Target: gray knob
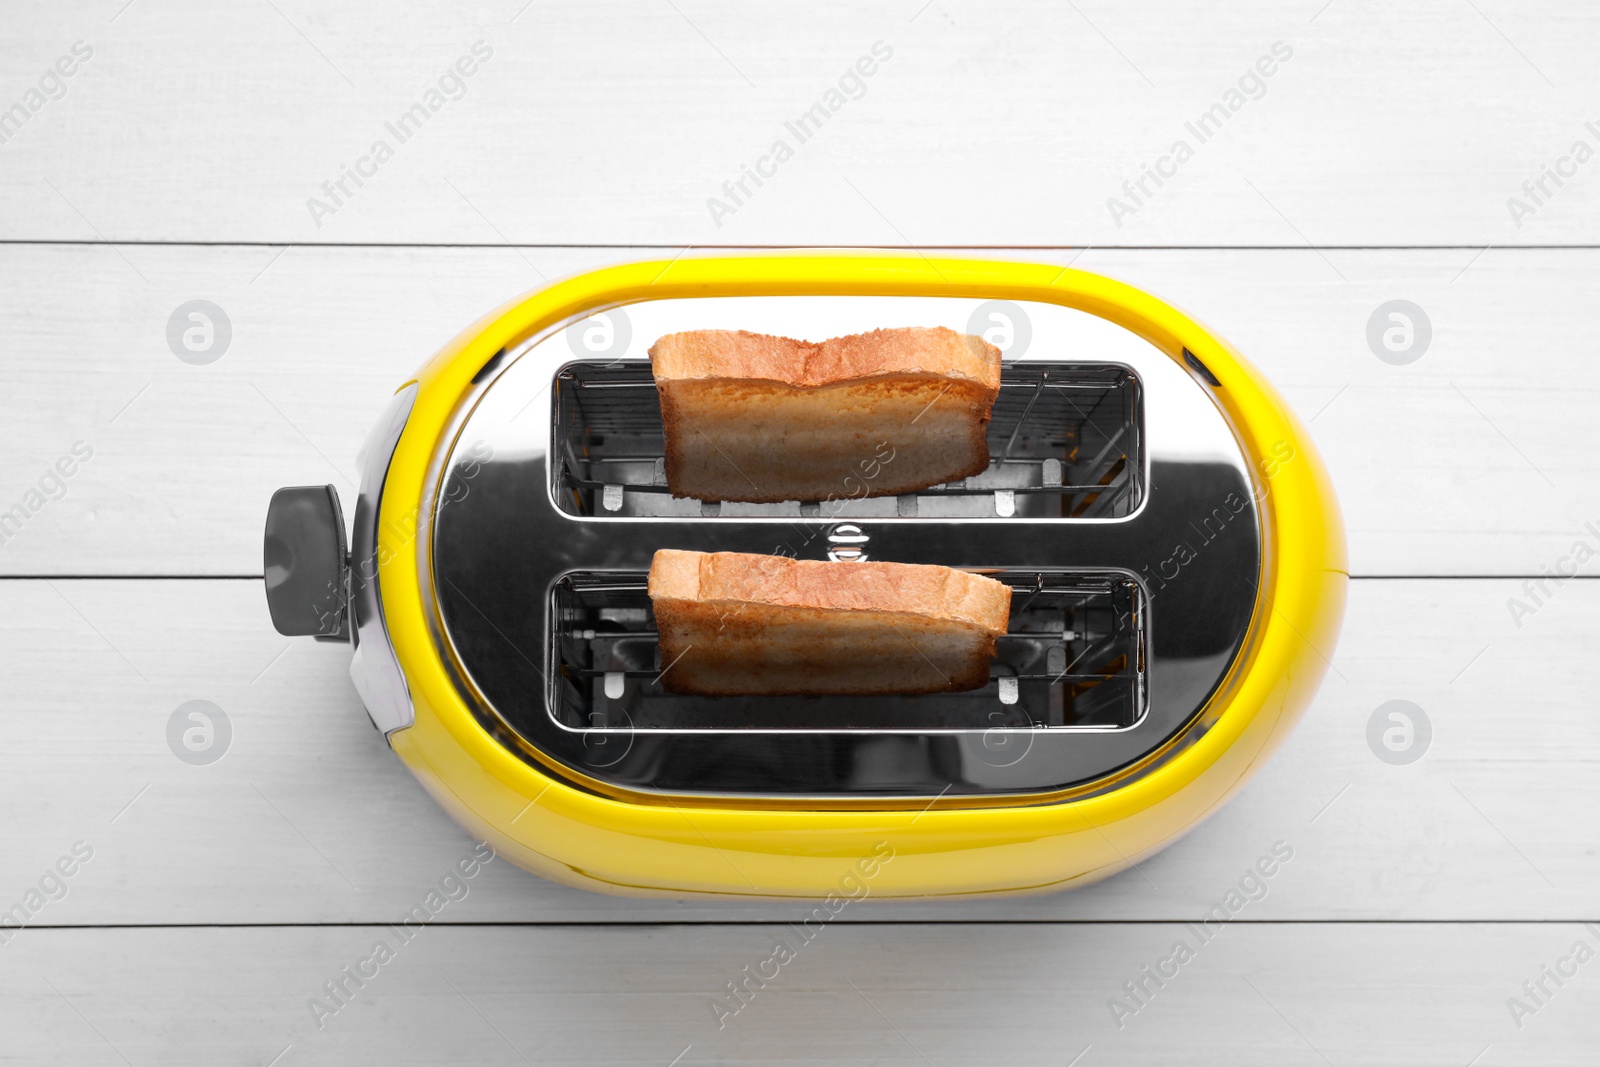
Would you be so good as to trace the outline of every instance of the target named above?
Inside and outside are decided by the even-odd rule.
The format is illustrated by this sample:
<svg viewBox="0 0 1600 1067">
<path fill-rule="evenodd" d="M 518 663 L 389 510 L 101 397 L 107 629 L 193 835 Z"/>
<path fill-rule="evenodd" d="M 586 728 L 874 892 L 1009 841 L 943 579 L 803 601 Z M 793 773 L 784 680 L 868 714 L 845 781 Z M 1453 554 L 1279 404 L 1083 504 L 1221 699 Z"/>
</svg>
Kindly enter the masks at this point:
<svg viewBox="0 0 1600 1067">
<path fill-rule="evenodd" d="M 277 490 L 269 504 L 264 537 L 264 576 L 268 605 L 274 627 L 283 635 L 348 639 L 348 559 L 341 505 L 335 487 L 331 485 L 292 487 Z"/>
</svg>

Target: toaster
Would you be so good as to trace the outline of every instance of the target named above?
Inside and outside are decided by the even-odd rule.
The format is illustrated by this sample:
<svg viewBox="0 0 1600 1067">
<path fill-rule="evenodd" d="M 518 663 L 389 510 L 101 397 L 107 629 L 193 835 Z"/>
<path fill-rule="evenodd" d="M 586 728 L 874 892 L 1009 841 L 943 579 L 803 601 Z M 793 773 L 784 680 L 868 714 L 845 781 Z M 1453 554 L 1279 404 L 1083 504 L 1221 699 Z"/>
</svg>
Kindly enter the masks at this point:
<svg viewBox="0 0 1600 1067">
<path fill-rule="evenodd" d="M 803 252 L 633 263 L 581 274 L 514 300 L 466 329 L 395 393 L 363 447 L 350 539 L 334 486 L 285 487 L 271 499 L 263 548 L 268 609 L 280 633 L 350 642 L 352 679 L 373 723 L 400 759 L 462 826 L 519 865 L 554 881 L 620 894 L 818 896 L 923 897 L 1051 891 L 1103 879 L 1166 846 L 1235 793 L 1299 719 L 1329 666 L 1349 582 L 1342 527 L 1331 481 L 1304 428 L 1263 377 L 1220 337 L 1166 302 L 1119 281 L 1053 265 L 902 254 Z M 829 499 L 756 504 L 679 499 L 666 486 L 662 417 L 646 348 L 667 332 L 713 328 L 822 339 L 886 326 L 942 326 L 983 336 L 1003 350 L 1001 384 L 987 431 L 991 465 L 975 477 L 893 497 L 872 493 L 874 465 L 892 461 L 892 441 L 847 473 Z M 1012 586 L 1010 617 L 983 689 L 929 695 L 708 697 L 668 692 L 645 576 L 659 548 L 936 564 L 972 570 Z"/>
</svg>

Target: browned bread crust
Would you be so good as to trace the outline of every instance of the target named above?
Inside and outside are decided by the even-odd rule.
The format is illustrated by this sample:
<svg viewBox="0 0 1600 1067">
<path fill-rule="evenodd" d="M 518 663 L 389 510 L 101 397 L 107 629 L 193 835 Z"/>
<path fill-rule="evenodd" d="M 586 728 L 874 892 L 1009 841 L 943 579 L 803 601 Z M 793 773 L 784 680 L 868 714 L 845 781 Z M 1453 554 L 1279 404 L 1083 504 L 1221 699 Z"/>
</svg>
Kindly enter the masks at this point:
<svg viewBox="0 0 1600 1067">
<path fill-rule="evenodd" d="M 1008 627 L 1011 591 L 1007 585 L 982 576 L 945 567 L 873 562 L 834 563 L 749 554 L 659 550 L 653 559 L 648 585 L 660 635 L 664 686 L 671 691 L 714 695 L 853 694 L 917 693 L 973 689 L 987 684 L 996 640 Z"/>
<path fill-rule="evenodd" d="M 701 499 L 766 502 L 894 495 L 976 475 L 989 466 L 986 430 L 1000 382 L 1000 351 L 980 338 L 939 327 L 878 330 L 816 343 L 739 331 L 693 331 L 663 336 L 650 350 L 663 415 L 667 482 L 674 495 Z"/>
<path fill-rule="evenodd" d="M 976 336 L 960 334 L 945 327 L 878 329 L 815 343 L 790 338 L 742 331 L 704 330 L 664 335 L 649 349 L 653 371 L 658 380 L 725 378 L 766 380 L 805 389 L 880 375 L 905 374 L 928 375 L 967 380 L 992 391 L 999 390 L 1001 351 Z"/>
</svg>

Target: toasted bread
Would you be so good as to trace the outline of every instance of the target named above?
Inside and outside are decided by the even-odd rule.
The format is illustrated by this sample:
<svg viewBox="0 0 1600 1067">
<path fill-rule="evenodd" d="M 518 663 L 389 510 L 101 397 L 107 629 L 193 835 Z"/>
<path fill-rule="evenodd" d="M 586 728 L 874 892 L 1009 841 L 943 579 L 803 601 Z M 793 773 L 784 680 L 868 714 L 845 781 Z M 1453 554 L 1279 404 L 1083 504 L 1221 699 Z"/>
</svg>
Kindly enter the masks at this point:
<svg viewBox="0 0 1600 1067">
<path fill-rule="evenodd" d="M 711 695 L 852 694 L 910 694 L 978 689 L 988 683 L 997 637 L 1008 629 L 1011 587 L 992 579 L 948 567 L 877 562 L 821 562 L 751 554 L 658 550 L 653 559 L 647 584 L 659 631 L 664 687 L 672 692 Z"/>
<path fill-rule="evenodd" d="M 1001 351 L 979 338 L 939 327 L 880 330 L 816 343 L 739 331 L 704 330 L 664 335 L 649 350 L 660 397 L 665 439 L 665 474 L 672 495 L 709 501 L 819 501 L 902 494 L 978 474 L 989 466 L 986 430 L 1000 382 Z"/>
</svg>

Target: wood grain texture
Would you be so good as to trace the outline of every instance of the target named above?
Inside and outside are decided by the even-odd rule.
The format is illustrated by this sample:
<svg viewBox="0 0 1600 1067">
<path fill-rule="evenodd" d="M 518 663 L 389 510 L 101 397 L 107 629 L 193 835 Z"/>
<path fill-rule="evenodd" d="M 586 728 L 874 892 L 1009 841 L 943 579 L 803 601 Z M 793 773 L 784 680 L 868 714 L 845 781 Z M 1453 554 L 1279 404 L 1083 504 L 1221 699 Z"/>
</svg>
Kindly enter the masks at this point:
<svg viewBox="0 0 1600 1067">
<path fill-rule="evenodd" d="M 1600 949 L 1596 842 L 1600 583 L 1504 580 L 1562 569 L 1578 541 L 1600 549 L 1600 481 L 1593 426 L 1600 374 L 1589 318 L 1600 262 L 1600 161 L 1545 178 L 1579 143 L 1600 148 L 1600 8 L 1550 0 L 1069 3 L 951 0 L 775 5 L 488 0 L 216 5 L 197 0 L 73 0 L 6 9 L 0 48 L 0 291 L 0 514 L 39 488 L 54 498 L 0 541 L 0 576 L 124 576 L 0 582 L 0 1063 L 961 1063 L 1560 1064 L 1594 1062 L 1595 962 L 1517 1024 L 1506 1002 L 1583 940 Z M 1073 263 L 1147 287 L 1202 318 L 1259 365 L 1309 423 L 1342 495 L 1354 574 L 1476 577 L 1356 581 L 1334 669 L 1302 725 L 1237 798 L 1182 841 L 1117 878 L 1077 893 L 1002 902 L 853 905 L 720 1030 L 710 1001 L 789 936 L 810 903 L 622 900 L 555 887 L 495 861 L 320 1029 L 307 1002 L 392 929 L 473 847 L 386 750 L 349 686 L 347 649 L 276 636 L 258 582 L 204 577 L 260 574 L 260 521 L 279 485 L 333 482 L 350 502 L 356 450 L 389 393 L 455 332 L 508 297 L 574 271 L 698 245 L 1034 246 L 997 255 Z M 1279 844 L 1294 851 L 1245 910 L 1119 1029 L 1107 1005 Z M 1393 298 L 1419 303 L 1433 322 L 1432 348 L 1411 366 L 1385 365 L 1367 347 L 1368 316 Z M 190 367 L 167 350 L 167 317 L 196 297 L 222 305 L 235 335 L 220 362 Z M 234 735 L 222 761 L 192 767 L 168 750 L 173 710 L 198 698 L 224 708 Z M 1395 698 L 1424 708 L 1434 737 L 1420 762 L 1392 767 L 1368 749 L 1368 719 Z M 1293 54 L 1204 141 L 1190 128 L 1281 40 Z M 891 52 L 804 142 L 790 127 L 879 42 Z M 433 88 L 449 95 L 404 142 L 388 127 Z M 78 441 L 94 452 L 58 489 L 40 479 Z M 481 40 L 492 52 L 455 91 L 439 80 Z M 359 187 L 343 175 L 382 140 L 394 151 Z M 791 152 L 758 186 L 744 175 L 783 138 Z M 1144 176 L 1182 141 L 1192 153 L 1159 186 Z M 80 42 L 94 53 L 58 84 L 47 73 Z M 93 855 L 58 886 L 49 873 L 79 843 Z M 36 912 L 20 933 L 2 927 L 16 904 Z"/>
<path fill-rule="evenodd" d="M 298 0 L 239 8 L 192 1 L 131 6 L 82 0 L 9 11 L 0 52 L 8 107 L 79 40 L 95 53 L 0 149 L 0 237 L 173 241 L 533 243 L 1044 245 L 1474 245 L 1595 243 L 1600 237 L 1600 176 L 1580 167 L 1518 226 L 1506 203 L 1583 138 L 1593 150 L 1600 9 L 1566 3 L 1336 1 L 1058 5 L 950 0 L 744 6 L 724 0 L 683 0 L 674 4 L 413 0 L 399 8 L 372 0 L 331 9 Z M 494 53 L 404 142 L 387 130 L 481 39 Z M 893 53 L 803 141 L 788 129 L 881 41 Z M 307 204 L 385 139 L 394 152 L 327 217 L 314 218 Z M 1293 52 L 1270 77 L 1228 96 L 1280 40 Z M 759 164 L 770 176 L 735 201 L 722 187 Z M 1172 175 L 1136 200 L 1122 188 L 1149 167 Z M 1220 103 L 1228 117 L 1205 141 L 1190 127 Z M 1116 195 L 1137 209 L 1117 223 L 1106 202 Z M 1161 162 L 1182 139 L 1193 155 L 1180 165 Z M 793 158 L 762 164 L 782 137 Z M 734 212 L 714 218 L 709 198 L 722 198 Z"/>
<path fill-rule="evenodd" d="M 0 911 L 17 900 L 79 839 L 95 849 L 65 898 L 40 910 L 45 924 L 374 922 L 396 920 L 472 846 L 395 759 L 370 725 L 347 677 L 348 650 L 273 634 L 259 582 L 210 580 L 0 581 L 0 676 L 7 680 L 0 739 L 0 819 L 9 846 L 0 852 Z M 1008 901 L 867 906 L 858 914 L 882 920 L 1191 919 L 1205 912 L 1279 840 L 1295 851 L 1250 919 L 1599 920 L 1600 855 L 1593 846 L 1591 815 L 1600 804 L 1600 727 L 1588 704 L 1600 678 L 1595 656 L 1600 582 L 1572 582 L 1518 629 L 1504 606 L 1519 582 L 1357 581 L 1333 672 L 1303 723 L 1238 797 L 1186 838 L 1122 876 L 1080 892 Z M 811 910 L 810 902 L 640 901 L 565 890 L 499 863 L 475 882 L 471 906 L 443 919 L 624 922 L 789 919 Z M 212 700 L 232 723 L 232 744 L 220 762 L 198 768 L 179 761 L 167 745 L 168 720 L 181 703 Z M 1392 698 L 1414 701 L 1432 723 L 1433 743 L 1419 763 L 1391 767 L 1368 749 L 1368 719 Z"/>
<path fill-rule="evenodd" d="M 0 434 L 0 511 L 15 503 L 76 440 L 90 444 L 96 455 L 23 530 L 0 545 L 0 574 L 259 574 L 260 532 L 267 499 L 281 485 L 333 482 L 350 505 L 355 453 L 388 396 L 447 339 L 504 300 L 559 275 L 662 252 L 636 249 L 392 249 L 132 247 L 0 246 L 0 283 L 9 313 L 0 316 L 0 371 L 8 385 Z M 1309 424 L 1339 489 L 1357 575 L 1527 575 L 1555 568 L 1579 538 L 1600 549 L 1586 522 L 1600 523 L 1600 473 L 1590 413 L 1600 398 L 1600 361 L 1588 319 L 1592 292 L 1600 280 L 1600 251 L 1335 251 L 1323 256 L 1308 251 L 1060 251 L 994 254 L 1066 263 L 1131 281 L 1176 302 L 1230 340 L 1264 371 Z M 1420 304 L 1431 318 L 1434 339 L 1422 359 L 1405 367 L 1382 363 L 1366 345 L 1367 320 L 1379 305 L 1398 297 Z M 232 321 L 233 341 L 221 359 L 207 367 L 183 364 L 168 349 L 165 330 L 174 308 L 197 297 L 218 303 Z M 1599 555 L 1581 566 L 1600 575 Z"/>
<path fill-rule="evenodd" d="M 1251 926 L 1234 922 L 1202 944 L 1187 925 L 824 926 L 805 944 L 791 925 L 696 928 L 420 928 L 404 945 L 390 927 L 28 931 L 0 951 L 0 1026 L 16 1061 L 82 1064 L 580 1064 L 587 1065 L 995 1063 L 1022 1065 L 1207 1063 L 1339 1065 L 1592 1064 L 1597 963 L 1590 959 L 1517 1028 L 1505 1001 L 1584 941 L 1592 953 L 1600 935 L 1576 924 Z M 1166 956 L 1183 939 L 1194 954 L 1118 1028 L 1108 1002 Z M 795 955 L 719 1029 L 712 1004 L 770 957 L 783 939 Z M 329 983 L 372 956 L 380 941 L 392 950 L 389 962 L 364 968 L 370 977 L 318 1025 L 309 1002 Z"/>
</svg>

